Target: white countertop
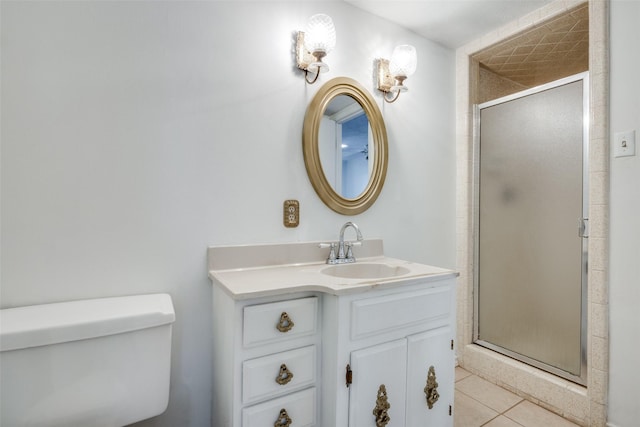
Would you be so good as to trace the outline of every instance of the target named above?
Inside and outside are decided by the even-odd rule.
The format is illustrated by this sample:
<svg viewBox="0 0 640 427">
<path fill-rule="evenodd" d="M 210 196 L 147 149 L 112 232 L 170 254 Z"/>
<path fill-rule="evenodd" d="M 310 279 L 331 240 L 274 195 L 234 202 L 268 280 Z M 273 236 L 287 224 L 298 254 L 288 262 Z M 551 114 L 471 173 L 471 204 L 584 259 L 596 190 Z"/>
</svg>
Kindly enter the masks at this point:
<svg viewBox="0 0 640 427">
<path fill-rule="evenodd" d="M 426 283 L 450 277 L 455 277 L 459 274 L 454 271 L 427 265 L 400 260 L 379 255 L 370 257 L 358 258 L 357 263 L 382 263 L 391 266 L 401 266 L 407 268 L 409 272 L 400 276 L 380 279 L 362 278 L 357 279 L 336 277 L 322 273 L 322 270 L 330 266 L 323 262 L 315 262 L 253 267 L 209 270 L 209 278 L 219 285 L 234 299 L 243 299 L 279 295 L 286 293 L 309 291 L 316 291 L 336 295 L 340 295 L 363 292 L 373 289 L 383 289 L 412 284 L 419 282 Z"/>
</svg>

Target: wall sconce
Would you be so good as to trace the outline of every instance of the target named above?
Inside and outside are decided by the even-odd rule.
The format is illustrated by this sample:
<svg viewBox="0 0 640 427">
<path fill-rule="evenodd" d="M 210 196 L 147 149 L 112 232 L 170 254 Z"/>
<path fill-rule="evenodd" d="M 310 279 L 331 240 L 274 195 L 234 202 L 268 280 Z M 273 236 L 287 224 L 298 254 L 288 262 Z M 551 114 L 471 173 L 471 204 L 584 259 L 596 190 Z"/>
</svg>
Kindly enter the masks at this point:
<svg viewBox="0 0 640 427">
<path fill-rule="evenodd" d="M 417 65 L 417 55 L 415 47 L 408 45 L 399 45 L 394 49 L 391 60 L 383 59 L 378 59 L 377 89 L 384 93 L 383 99 L 390 104 L 399 98 L 400 93 L 409 90 L 402 83 L 415 72 Z M 388 94 L 396 94 L 392 99 L 388 99 Z"/>
<path fill-rule="evenodd" d="M 329 68 L 322 60 L 335 46 L 336 42 L 336 33 L 332 18 L 325 14 L 316 14 L 311 17 L 308 22 L 306 32 L 299 31 L 297 36 L 296 51 L 296 55 L 297 67 L 305 71 L 305 80 L 312 85 L 317 80 L 320 73 L 328 72 Z M 309 80 L 308 73 L 315 73 L 313 80 Z"/>
</svg>

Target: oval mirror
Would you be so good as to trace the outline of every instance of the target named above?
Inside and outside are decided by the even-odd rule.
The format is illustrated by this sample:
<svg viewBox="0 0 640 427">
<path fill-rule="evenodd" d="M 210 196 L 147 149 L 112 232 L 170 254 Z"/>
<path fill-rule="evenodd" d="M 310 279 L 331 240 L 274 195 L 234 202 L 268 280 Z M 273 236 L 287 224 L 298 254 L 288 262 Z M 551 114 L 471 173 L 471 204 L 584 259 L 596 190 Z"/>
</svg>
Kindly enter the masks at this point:
<svg viewBox="0 0 640 427">
<path fill-rule="evenodd" d="M 313 187 L 323 202 L 334 211 L 347 215 L 353 215 L 363 212 L 373 204 L 381 191 L 385 179 L 388 160 L 387 155 L 387 140 L 386 129 L 380 112 L 372 96 L 357 82 L 351 78 L 340 77 L 331 80 L 321 87 L 309 105 L 305 116 L 303 132 L 303 151 L 306 168 Z"/>
</svg>

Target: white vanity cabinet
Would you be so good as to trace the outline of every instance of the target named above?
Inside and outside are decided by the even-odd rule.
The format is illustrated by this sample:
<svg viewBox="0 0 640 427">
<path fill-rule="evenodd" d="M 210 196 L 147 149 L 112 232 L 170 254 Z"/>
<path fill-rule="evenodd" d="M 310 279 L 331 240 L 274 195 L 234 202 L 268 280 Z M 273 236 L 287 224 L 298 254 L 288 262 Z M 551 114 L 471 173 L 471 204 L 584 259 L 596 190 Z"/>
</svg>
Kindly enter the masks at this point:
<svg viewBox="0 0 640 427">
<path fill-rule="evenodd" d="M 384 427 L 449 427 L 453 425 L 455 306 L 455 271 L 384 257 L 380 240 L 367 241 L 359 248 L 365 261 L 340 276 L 336 267 L 324 265 L 325 250 L 318 250 L 318 243 L 221 247 L 209 249 L 209 275 L 213 283 L 213 388 L 212 427 Z M 370 272 L 390 272 L 397 275 L 384 278 L 356 277 L 348 272 L 360 274 Z"/>
<path fill-rule="evenodd" d="M 324 317 L 323 362 L 323 384 L 332 386 L 323 390 L 323 420 L 326 425 L 377 427 L 374 409 L 378 408 L 380 422 L 388 427 L 417 426 L 445 427 L 453 425 L 454 359 L 453 347 L 455 290 L 453 277 L 442 280 L 413 284 L 390 290 L 375 291 L 343 297 L 323 296 L 323 312 L 335 312 L 335 319 Z M 339 372 L 339 376 L 333 377 L 327 369 Z M 347 386 L 349 371 L 351 383 Z"/>
</svg>

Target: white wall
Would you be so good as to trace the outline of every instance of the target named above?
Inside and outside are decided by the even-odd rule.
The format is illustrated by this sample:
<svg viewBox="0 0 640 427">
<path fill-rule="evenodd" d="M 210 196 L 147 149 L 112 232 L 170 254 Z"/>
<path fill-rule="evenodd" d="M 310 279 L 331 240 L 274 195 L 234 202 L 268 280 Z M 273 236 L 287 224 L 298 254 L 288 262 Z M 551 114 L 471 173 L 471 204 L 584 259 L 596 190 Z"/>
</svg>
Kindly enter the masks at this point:
<svg viewBox="0 0 640 427">
<path fill-rule="evenodd" d="M 450 51 L 341 2 L 1 2 L 2 130 L 1 307 L 8 307 L 85 298 L 169 291 L 177 311 L 173 342 L 172 387 L 168 412 L 147 424 L 170 426 L 206 426 L 210 418 L 211 292 L 206 270 L 206 246 L 213 245 L 335 239 L 343 222 L 356 220 L 365 237 L 383 237 L 389 255 L 447 267 L 455 266 L 454 57 Z M 389 106 L 376 94 L 387 124 L 390 154 L 387 183 L 372 209 L 352 219 L 333 213 L 320 202 L 307 179 L 302 157 L 301 134 L 304 110 L 321 83 L 335 76 L 352 76 L 372 92 L 373 58 L 390 55 L 395 44 L 414 43 L 420 56 L 417 74 L 406 81 L 411 90 Z M 313 86 L 308 85 L 292 63 L 293 32 L 304 27 L 307 17 L 321 11 L 334 17 L 338 36 L 337 50 L 326 57 L 332 70 Z M 284 228 L 281 216 L 283 200 L 297 198 L 301 204 L 301 225 L 295 229 Z"/>
<path fill-rule="evenodd" d="M 610 82 L 611 142 L 615 133 L 630 130 L 636 130 L 636 157 L 611 158 L 610 231 L 610 348 L 609 423 L 620 427 L 636 425 L 640 419 L 640 407 L 638 403 L 638 385 L 640 381 L 640 371 L 636 368 L 640 357 L 640 78 L 640 32 L 640 2 L 613 0 L 611 4 L 611 18 L 610 33 L 611 41 Z"/>
</svg>

